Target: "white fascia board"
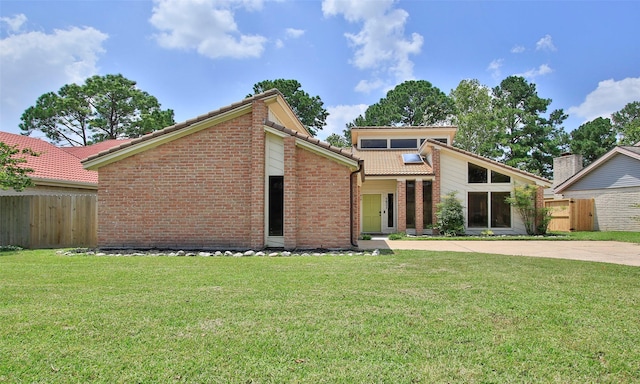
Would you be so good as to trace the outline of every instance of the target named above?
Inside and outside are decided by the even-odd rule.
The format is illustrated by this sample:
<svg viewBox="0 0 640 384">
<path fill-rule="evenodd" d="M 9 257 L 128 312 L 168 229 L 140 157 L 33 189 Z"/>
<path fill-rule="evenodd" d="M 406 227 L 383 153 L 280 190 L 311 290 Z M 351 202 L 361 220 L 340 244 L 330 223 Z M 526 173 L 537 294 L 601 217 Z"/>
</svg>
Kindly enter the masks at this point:
<svg viewBox="0 0 640 384">
<path fill-rule="evenodd" d="M 99 185 L 95 183 L 66 180 L 60 180 L 37 178 L 31 178 L 34 184 L 38 186 L 47 186 L 58 187 L 71 188 L 86 189 L 97 190 Z"/>
</svg>

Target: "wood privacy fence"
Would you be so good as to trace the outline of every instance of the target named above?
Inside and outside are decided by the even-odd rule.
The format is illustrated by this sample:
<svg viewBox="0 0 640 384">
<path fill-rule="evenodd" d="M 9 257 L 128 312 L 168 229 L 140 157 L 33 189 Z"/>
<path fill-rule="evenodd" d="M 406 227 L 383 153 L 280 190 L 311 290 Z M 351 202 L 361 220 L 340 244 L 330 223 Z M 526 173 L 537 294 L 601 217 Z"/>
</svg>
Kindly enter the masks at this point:
<svg viewBox="0 0 640 384">
<path fill-rule="evenodd" d="M 95 247 L 97 242 L 97 195 L 30 195 L 28 196 L 0 196 L 0 245 L 12 245 L 29 248 Z"/>
<path fill-rule="evenodd" d="M 562 232 L 577 231 L 593 231 L 594 227 L 594 199 L 555 199 L 555 200 L 545 200 L 545 208 L 552 208 L 552 218 L 548 228 L 549 231 L 558 231 Z"/>
</svg>

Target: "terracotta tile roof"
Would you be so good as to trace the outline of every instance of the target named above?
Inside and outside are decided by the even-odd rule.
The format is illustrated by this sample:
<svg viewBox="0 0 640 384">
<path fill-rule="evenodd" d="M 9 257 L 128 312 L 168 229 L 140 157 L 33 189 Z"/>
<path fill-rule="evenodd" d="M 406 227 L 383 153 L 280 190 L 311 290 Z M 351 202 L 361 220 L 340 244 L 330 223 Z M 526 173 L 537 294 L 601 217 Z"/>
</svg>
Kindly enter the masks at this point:
<svg viewBox="0 0 640 384">
<path fill-rule="evenodd" d="M 13 134 L 5 132 L 0 132 L 0 141 L 12 146 L 16 145 L 20 149 L 29 148 L 41 155 L 36 157 L 32 156 L 26 156 L 27 162 L 23 165 L 34 170 L 30 175 L 37 183 L 37 179 L 56 181 L 87 183 L 98 184 L 98 174 L 94 171 L 85 170 L 82 166 L 80 160 L 75 156 L 43 140 L 25 136 Z"/>
<path fill-rule="evenodd" d="M 350 148 L 342 148 L 333 146 L 330 144 L 310 136 L 302 134 L 298 132 L 285 127 L 275 123 L 271 121 L 265 121 L 264 125 L 268 126 L 288 134 L 289 135 L 296 137 L 318 146 L 345 157 L 359 162 L 361 158 L 353 154 Z"/>
<path fill-rule="evenodd" d="M 133 140 L 134 139 L 119 139 L 117 140 L 114 139 L 110 140 L 106 140 L 89 146 L 69 147 L 59 147 L 59 148 L 81 160 L 100 153 L 100 152 L 108 150 L 112 148 L 116 148 Z"/>
<path fill-rule="evenodd" d="M 433 175 L 433 169 L 428 163 L 424 162 L 420 164 L 405 164 L 402 155 L 409 153 L 418 153 L 414 150 L 373 150 L 360 150 L 353 148 L 353 154 L 364 161 L 365 167 L 365 176 L 384 176 L 407 175 Z"/>
</svg>

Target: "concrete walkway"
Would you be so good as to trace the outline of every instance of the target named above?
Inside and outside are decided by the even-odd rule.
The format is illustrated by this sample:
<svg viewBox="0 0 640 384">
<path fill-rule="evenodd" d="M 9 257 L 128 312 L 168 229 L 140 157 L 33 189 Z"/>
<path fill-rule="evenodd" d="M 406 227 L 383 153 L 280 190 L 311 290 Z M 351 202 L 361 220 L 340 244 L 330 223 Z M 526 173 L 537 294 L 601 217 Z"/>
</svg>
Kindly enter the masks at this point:
<svg viewBox="0 0 640 384">
<path fill-rule="evenodd" d="M 604 241 L 539 241 L 533 240 L 511 241 L 471 241 L 453 240 L 395 241 L 380 237 L 376 237 L 371 240 L 359 240 L 358 244 L 360 249 L 392 249 L 442 251 L 467 252 L 555 258 L 612 263 L 633 266 L 640 266 L 640 244 Z"/>
</svg>

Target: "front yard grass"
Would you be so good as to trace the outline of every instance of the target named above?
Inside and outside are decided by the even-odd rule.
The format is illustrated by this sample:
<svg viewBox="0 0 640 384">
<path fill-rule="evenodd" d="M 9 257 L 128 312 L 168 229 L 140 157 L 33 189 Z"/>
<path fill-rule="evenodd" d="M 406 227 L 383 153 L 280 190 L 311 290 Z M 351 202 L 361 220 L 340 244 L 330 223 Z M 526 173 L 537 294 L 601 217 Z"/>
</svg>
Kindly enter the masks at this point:
<svg viewBox="0 0 640 384">
<path fill-rule="evenodd" d="M 93 382 L 112 383 L 159 382 L 280 383 L 284 382 L 331 383 L 386 382 L 390 383 L 479 382 L 629 383 L 640 382 L 640 268 L 600 263 L 475 254 L 404 251 L 377 256 L 242 257 L 64 256 L 51 251 L 0 252 L 0 382 Z"/>
</svg>

